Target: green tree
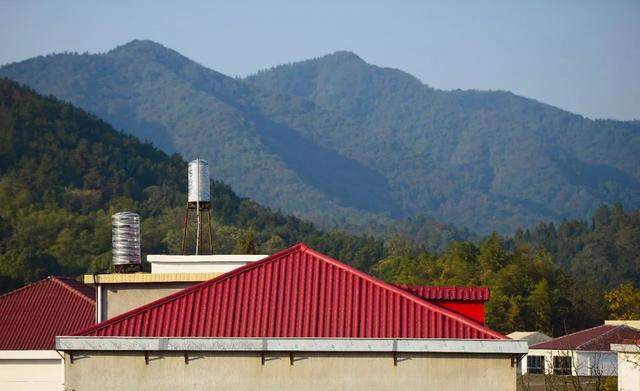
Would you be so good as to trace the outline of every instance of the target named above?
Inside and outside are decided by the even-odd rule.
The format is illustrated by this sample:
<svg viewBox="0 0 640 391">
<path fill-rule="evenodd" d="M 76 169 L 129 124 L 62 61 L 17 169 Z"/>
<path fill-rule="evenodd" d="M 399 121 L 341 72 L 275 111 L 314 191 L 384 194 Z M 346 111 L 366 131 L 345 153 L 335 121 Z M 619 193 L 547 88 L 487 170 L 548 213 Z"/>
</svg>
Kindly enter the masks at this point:
<svg viewBox="0 0 640 391">
<path fill-rule="evenodd" d="M 547 280 L 544 278 L 537 283 L 527 299 L 527 303 L 534 317 L 533 325 L 536 330 L 546 333 L 551 333 L 552 302 L 550 290 Z"/>
<path fill-rule="evenodd" d="M 244 235 L 240 237 L 236 243 L 236 246 L 234 250 L 234 254 L 256 254 L 256 246 L 253 231 L 246 231 Z"/>
</svg>

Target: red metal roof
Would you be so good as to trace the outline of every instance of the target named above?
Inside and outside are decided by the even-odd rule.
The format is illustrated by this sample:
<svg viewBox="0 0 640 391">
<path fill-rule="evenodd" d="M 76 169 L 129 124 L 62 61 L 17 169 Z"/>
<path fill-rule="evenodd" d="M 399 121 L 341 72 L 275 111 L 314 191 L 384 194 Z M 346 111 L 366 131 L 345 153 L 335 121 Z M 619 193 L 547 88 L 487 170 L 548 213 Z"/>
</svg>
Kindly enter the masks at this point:
<svg viewBox="0 0 640 391">
<path fill-rule="evenodd" d="M 0 296 L 0 350 L 54 350 L 56 335 L 68 335 L 93 325 L 95 318 L 95 302 L 92 289 L 71 279 L 56 277 L 49 277 L 43 280 L 36 282 Z"/>
<path fill-rule="evenodd" d="M 601 351 L 610 351 L 610 344 L 622 343 L 626 340 L 633 339 L 640 339 L 640 330 L 623 325 L 602 325 L 596 327 L 584 330 L 553 339 L 548 341 L 533 345 L 528 348 L 533 349 L 566 350 Z"/>
<path fill-rule="evenodd" d="M 433 301 L 443 300 L 478 301 L 485 302 L 489 300 L 489 287 L 471 287 L 449 286 L 426 286 L 404 285 L 397 285 L 400 287 L 409 291 L 414 294 L 427 300 L 435 300 Z"/>
<path fill-rule="evenodd" d="M 178 337 L 274 337 L 381 338 L 450 338 L 507 339 L 504 336 L 460 315 L 425 300 L 393 285 L 384 282 L 309 248 L 302 243 L 281 252 L 128 312 L 82 331 L 77 335 L 94 336 Z"/>
</svg>

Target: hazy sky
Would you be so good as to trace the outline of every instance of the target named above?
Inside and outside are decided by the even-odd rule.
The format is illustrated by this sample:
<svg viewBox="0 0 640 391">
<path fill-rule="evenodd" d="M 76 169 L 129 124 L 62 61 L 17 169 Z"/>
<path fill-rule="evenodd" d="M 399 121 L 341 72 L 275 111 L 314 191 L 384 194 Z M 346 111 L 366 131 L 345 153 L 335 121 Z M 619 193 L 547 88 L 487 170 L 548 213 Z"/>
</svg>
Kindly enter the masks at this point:
<svg viewBox="0 0 640 391">
<path fill-rule="evenodd" d="M 151 39 L 176 50 L 206 66 L 232 76 L 245 75 L 273 65 L 314 57 L 338 50 L 351 50 L 370 63 L 402 69 L 418 77 L 427 84 L 440 89 L 496 89 L 509 90 L 593 118 L 640 119 L 640 1 L 474 1 L 320 1 L 229 1 L 183 2 L 137 1 L 121 2 L 0 0 L 0 64 L 27 59 L 32 56 L 62 51 L 103 52 L 134 39 Z"/>
</svg>

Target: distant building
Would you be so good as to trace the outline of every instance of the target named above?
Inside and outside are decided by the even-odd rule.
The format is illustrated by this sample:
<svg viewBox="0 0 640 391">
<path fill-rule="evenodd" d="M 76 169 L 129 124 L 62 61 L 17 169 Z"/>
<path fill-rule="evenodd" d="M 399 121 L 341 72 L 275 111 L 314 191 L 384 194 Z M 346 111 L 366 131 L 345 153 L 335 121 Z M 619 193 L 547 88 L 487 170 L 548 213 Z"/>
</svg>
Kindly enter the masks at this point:
<svg viewBox="0 0 640 391">
<path fill-rule="evenodd" d="M 526 341 L 529 346 L 548 341 L 553 338 L 541 332 L 535 331 L 516 331 L 506 335 L 508 337 L 515 340 Z M 519 373 L 526 373 L 529 359 L 525 356 L 519 363 Z"/>
<path fill-rule="evenodd" d="M 7 391 L 30 390 L 62 390 L 64 382 L 64 367 L 62 357 L 55 349 L 55 336 L 72 334 L 94 324 L 95 303 L 93 289 L 73 280 L 59 277 L 50 277 L 0 296 L 0 390 Z"/>
<path fill-rule="evenodd" d="M 640 340 L 640 330 L 624 325 L 605 324 L 529 346 L 529 352 L 525 359 L 526 365 L 523 372 L 530 373 L 582 376 L 616 376 L 618 364 L 616 352 L 611 350 L 611 345 L 621 343 L 627 340 Z"/>
<path fill-rule="evenodd" d="M 640 391 L 640 341 L 625 341 L 624 343 L 614 344 L 611 345 L 611 350 L 617 353 L 618 369 L 618 391 Z"/>
<path fill-rule="evenodd" d="M 546 342 L 553 338 L 541 332 L 535 331 L 517 331 L 506 335 L 511 339 L 527 341 L 527 343 L 531 346 L 539 343 Z"/>
<path fill-rule="evenodd" d="M 483 326 L 484 310 L 477 312 L 489 293 L 482 288 L 455 288 L 399 287 L 384 282 L 300 244 L 268 257 L 245 265 L 219 276 L 121 314 L 73 335 L 57 337 L 57 346 L 65 355 L 65 378 L 67 389 L 92 389 L 97 383 L 106 388 L 148 390 L 189 388 L 254 389 L 373 389 L 516 390 L 516 362 L 527 350 L 525 342 L 512 340 Z M 448 309 L 435 301 L 448 302 L 457 309 Z"/>
</svg>

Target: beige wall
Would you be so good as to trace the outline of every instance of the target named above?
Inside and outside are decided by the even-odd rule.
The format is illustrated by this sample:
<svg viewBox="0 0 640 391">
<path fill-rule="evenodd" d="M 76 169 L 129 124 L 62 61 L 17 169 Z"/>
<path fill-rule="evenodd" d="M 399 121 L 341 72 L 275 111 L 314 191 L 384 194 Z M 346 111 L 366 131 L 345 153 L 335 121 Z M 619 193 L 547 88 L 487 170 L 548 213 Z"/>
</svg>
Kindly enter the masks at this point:
<svg viewBox="0 0 640 391">
<path fill-rule="evenodd" d="M 5 391 L 30 391 L 35 390 L 40 391 L 58 391 L 62 390 L 63 378 L 63 366 L 60 358 L 56 359 L 0 359 L 0 390 Z"/>
<path fill-rule="evenodd" d="M 102 315 L 102 320 L 106 320 L 118 315 L 171 294 L 188 287 L 197 284 L 197 282 L 179 282 L 173 283 L 162 282 L 158 283 L 148 283 L 142 284 L 138 283 L 124 284 L 105 284 L 101 286 L 102 292 L 102 303 L 101 307 Z"/>
<path fill-rule="evenodd" d="M 638 353 L 618 352 L 618 389 L 621 391 L 640 391 L 640 356 Z"/>
<path fill-rule="evenodd" d="M 75 352 L 72 365 L 67 354 L 65 361 L 66 390 L 174 390 L 178 389 L 201 390 L 306 390 L 389 390 L 398 391 L 408 389 L 449 390 L 516 390 L 516 370 L 511 365 L 511 357 L 507 355 L 477 354 L 402 354 L 398 356 L 398 365 L 394 366 L 392 354 L 354 353 L 296 353 L 293 366 L 287 353 L 268 353 L 263 367 L 259 353 L 191 353 L 188 366 L 182 353 L 149 354 L 150 362 L 146 365 L 143 353 Z"/>
</svg>

